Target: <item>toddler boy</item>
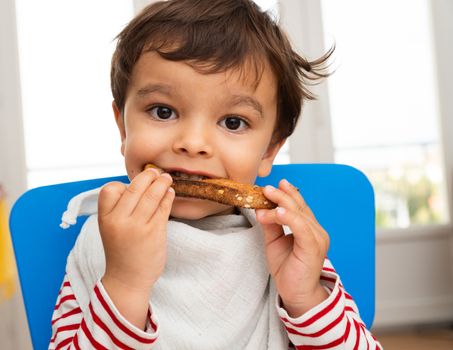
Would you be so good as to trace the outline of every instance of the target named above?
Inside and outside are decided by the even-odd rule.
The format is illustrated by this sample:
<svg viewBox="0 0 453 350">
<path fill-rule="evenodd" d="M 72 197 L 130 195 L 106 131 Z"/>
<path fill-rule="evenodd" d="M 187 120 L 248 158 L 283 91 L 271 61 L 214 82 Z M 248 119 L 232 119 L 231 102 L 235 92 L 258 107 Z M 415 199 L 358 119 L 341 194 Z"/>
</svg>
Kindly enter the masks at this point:
<svg viewBox="0 0 453 350">
<path fill-rule="evenodd" d="M 286 349 L 294 345 L 297 349 L 374 349 L 380 347 L 360 319 L 356 305 L 344 289 L 337 274 L 326 258 L 329 239 L 298 191 L 284 179 L 277 188 L 266 186 L 264 195 L 279 206 L 275 209 L 246 210 L 204 200 L 174 196 L 171 173 L 197 178 L 226 178 L 243 183 L 254 183 L 257 176 L 264 177 L 270 173 L 276 154 L 294 129 L 304 101 L 313 97 L 306 87 L 308 81 L 324 77 L 323 67 L 331 51 L 317 61 L 308 62 L 292 50 L 288 40 L 276 23 L 250 0 L 172 0 L 149 5 L 120 32 L 112 62 L 111 79 L 114 114 L 121 138 L 121 148 L 130 184 L 110 183 L 99 189 L 81 194 L 72 200 L 68 215 L 77 216 L 97 201 L 97 210 L 92 210 L 68 259 L 66 274 L 53 316 L 53 337 L 48 348 L 155 349 Z M 164 169 L 164 174 L 144 167 L 150 163 Z M 292 235 L 284 235 L 282 225 L 290 227 Z"/>
</svg>

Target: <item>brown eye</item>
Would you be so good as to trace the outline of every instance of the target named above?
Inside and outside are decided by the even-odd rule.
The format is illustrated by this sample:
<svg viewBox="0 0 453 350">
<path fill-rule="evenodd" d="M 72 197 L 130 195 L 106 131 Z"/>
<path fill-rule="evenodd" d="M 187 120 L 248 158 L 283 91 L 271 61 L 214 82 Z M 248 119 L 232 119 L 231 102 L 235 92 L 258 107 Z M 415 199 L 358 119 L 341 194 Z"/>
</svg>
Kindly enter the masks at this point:
<svg viewBox="0 0 453 350">
<path fill-rule="evenodd" d="M 175 115 L 174 111 L 170 108 L 165 106 L 155 106 L 150 109 L 149 112 L 153 117 L 159 120 L 167 120 L 174 119 Z"/>
<path fill-rule="evenodd" d="M 221 124 L 225 125 L 223 126 L 229 130 L 234 131 L 242 130 L 248 127 L 248 123 L 241 118 L 237 117 L 228 117 L 223 120 L 222 120 Z"/>
</svg>

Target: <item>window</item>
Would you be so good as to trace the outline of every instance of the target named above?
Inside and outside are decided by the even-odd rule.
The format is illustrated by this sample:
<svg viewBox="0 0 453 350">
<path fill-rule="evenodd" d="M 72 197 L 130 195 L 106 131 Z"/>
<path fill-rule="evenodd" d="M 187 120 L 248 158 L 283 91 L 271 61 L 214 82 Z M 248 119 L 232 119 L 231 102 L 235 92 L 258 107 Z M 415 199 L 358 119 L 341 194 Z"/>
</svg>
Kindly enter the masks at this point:
<svg viewBox="0 0 453 350">
<path fill-rule="evenodd" d="M 365 172 L 375 186 L 378 228 L 402 228 L 414 225 L 425 225 L 449 222 L 447 206 L 444 164 L 439 130 L 436 72 L 430 20 L 431 16 L 428 0 L 373 1 L 345 0 L 322 0 L 322 7 L 326 47 L 330 47 L 334 41 L 337 47 L 334 64 L 336 71 L 328 81 L 335 161 L 355 166 Z"/>
<path fill-rule="evenodd" d="M 111 56 L 114 49 L 114 39 L 117 34 L 133 15 L 133 5 L 131 0 L 103 1 L 82 0 L 70 2 L 54 0 L 17 0 L 16 5 L 24 123 L 26 145 L 26 159 L 28 174 L 28 187 L 94 177 L 119 175 L 124 173 L 120 151 L 120 141 L 110 106 L 112 99 L 110 91 L 109 73 Z"/>
</svg>

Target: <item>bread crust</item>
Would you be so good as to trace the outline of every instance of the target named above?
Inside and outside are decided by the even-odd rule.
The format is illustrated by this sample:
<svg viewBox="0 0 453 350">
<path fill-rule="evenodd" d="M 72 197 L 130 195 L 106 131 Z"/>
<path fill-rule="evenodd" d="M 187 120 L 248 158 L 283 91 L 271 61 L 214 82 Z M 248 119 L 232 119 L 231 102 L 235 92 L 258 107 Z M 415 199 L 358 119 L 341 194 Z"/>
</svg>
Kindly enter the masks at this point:
<svg viewBox="0 0 453 350">
<path fill-rule="evenodd" d="M 214 179 L 192 180 L 183 179 L 172 176 L 173 180 L 172 186 L 175 190 L 176 196 L 188 197 L 209 200 L 223 204 L 250 209 L 272 209 L 278 207 L 275 203 L 266 198 L 263 193 L 263 188 L 256 185 L 239 183 L 229 179 Z M 154 168 L 163 173 L 163 170 L 149 163 L 145 168 Z"/>
</svg>

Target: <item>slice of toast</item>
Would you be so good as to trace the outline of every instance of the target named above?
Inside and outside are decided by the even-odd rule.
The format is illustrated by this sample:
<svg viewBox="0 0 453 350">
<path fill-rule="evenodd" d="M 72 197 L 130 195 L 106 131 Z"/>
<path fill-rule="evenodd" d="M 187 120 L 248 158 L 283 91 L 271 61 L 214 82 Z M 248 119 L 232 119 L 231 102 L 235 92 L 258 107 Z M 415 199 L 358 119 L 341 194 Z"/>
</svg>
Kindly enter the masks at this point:
<svg viewBox="0 0 453 350">
<path fill-rule="evenodd" d="M 190 180 L 173 177 L 173 182 L 172 186 L 175 190 L 176 196 L 189 197 L 214 201 L 223 204 L 239 207 L 255 209 L 272 209 L 278 206 L 264 196 L 262 187 L 256 185 L 239 183 L 235 181 L 227 179 L 214 179 Z M 163 170 L 149 163 L 145 168 L 154 168 L 162 172 Z"/>
</svg>

